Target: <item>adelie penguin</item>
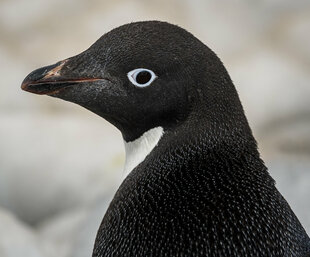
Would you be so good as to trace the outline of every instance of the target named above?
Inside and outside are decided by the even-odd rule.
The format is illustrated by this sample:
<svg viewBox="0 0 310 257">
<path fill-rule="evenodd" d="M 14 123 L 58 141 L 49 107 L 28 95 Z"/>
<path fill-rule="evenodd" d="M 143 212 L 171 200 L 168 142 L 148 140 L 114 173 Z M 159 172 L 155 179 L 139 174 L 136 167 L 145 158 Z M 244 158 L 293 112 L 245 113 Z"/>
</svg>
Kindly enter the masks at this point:
<svg viewBox="0 0 310 257">
<path fill-rule="evenodd" d="M 76 103 L 103 117 L 120 130 L 125 141 L 126 155 L 125 171 L 127 175 L 114 197 L 103 219 L 98 231 L 93 252 L 93 257 L 114 256 L 253 256 L 295 256 L 301 257 L 310 256 L 310 240 L 304 229 L 286 201 L 278 191 L 258 153 L 256 142 L 253 136 L 234 86 L 225 68 L 217 56 L 206 46 L 191 34 L 178 26 L 156 21 L 129 23 L 104 35 L 87 50 L 78 55 L 34 71 L 27 76 L 22 84 L 22 89 L 37 94 L 44 94 Z"/>
</svg>

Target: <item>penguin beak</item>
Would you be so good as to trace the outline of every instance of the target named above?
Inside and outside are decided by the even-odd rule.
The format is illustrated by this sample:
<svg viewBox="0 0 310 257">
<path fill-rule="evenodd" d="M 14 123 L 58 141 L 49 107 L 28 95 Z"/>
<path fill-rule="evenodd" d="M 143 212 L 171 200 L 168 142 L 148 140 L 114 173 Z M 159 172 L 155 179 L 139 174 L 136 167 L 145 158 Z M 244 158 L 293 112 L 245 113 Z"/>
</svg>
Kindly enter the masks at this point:
<svg viewBox="0 0 310 257">
<path fill-rule="evenodd" d="M 51 95 L 59 92 L 67 87 L 72 86 L 79 84 L 92 82 L 104 79 L 100 78 L 75 77 L 74 77 L 64 70 L 70 69 L 66 65 L 70 59 L 66 59 L 55 64 L 48 66 L 43 67 L 33 71 L 26 77 L 22 83 L 21 88 L 26 91 L 33 93 L 42 95 L 44 94 Z"/>
</svg>

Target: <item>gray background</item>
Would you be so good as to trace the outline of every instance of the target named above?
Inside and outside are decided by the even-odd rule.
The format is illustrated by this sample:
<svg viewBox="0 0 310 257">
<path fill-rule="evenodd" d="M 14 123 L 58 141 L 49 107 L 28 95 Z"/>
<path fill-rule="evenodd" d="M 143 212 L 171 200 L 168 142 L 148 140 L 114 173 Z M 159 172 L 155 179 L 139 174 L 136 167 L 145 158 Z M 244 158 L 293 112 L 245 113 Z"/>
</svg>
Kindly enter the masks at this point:
<svg viewBox="0 0 310 257">
<path fill-rule="evenodd" d="M 132 21 L 157 19 L 177 24 L 190 31 L 217 53 L 224 63 L 234 81 L 260 149 L 263 158 L 277 182 L 277 186 L 284 195 L 309 233 L 310 229 L 310 69 L 310 2 L 285 0 L 235 1 L 178 0 L 166 1 L 145 0 L 117 1 L 55 0 L 51 1 L 29 0 L 0 0 L 0 207 L 0 257 L 30 256 L 59 257 L 90 256 L 95 234 L 107 205 L 120 182 L 124 158 L 123 143 L 120 133 L 101 118 L 75 105 L 47 97 L 29 94 L 20 90 L 21 81 L 33 69 L 56 62 L 79 53 L 87 48 L 103 34 L 115 27 Z"/>
</svg>

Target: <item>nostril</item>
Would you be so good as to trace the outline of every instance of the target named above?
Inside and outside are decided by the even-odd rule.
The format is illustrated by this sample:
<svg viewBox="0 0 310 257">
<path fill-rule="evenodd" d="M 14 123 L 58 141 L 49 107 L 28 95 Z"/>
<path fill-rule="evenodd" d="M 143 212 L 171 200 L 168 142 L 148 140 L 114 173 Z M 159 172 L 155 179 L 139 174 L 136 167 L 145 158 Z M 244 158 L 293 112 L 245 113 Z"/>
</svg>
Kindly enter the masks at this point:
<svg viewBox="0 0 310 257">
<path fill-rule="evenodd" d="M 60 76 L 60 73 L 59 73 L 63 66 L 67 61 L 68 60 L 64 60 L 51 65 L 40 68 L 33 71 L 29 74 L 26 77 L 23 81 L 21 87 L 22 89 L 27 91 L 30 87 L 31 84 L 36 84 L 34 83 L 42 82 L 47 80 L 52 81 L 56 81 L 56 78 Z"/>
<path fill-rule="evenodd" d="M 44 68 L 48 68 L 49 69 L 44 72 L 44 79 L 54 78 L 60 76 L 60 72 L 65 63 L 69 60 L 68 59 L 61 61 L 57 63 L 54 65 L 48 66 Z"/>
</svg>

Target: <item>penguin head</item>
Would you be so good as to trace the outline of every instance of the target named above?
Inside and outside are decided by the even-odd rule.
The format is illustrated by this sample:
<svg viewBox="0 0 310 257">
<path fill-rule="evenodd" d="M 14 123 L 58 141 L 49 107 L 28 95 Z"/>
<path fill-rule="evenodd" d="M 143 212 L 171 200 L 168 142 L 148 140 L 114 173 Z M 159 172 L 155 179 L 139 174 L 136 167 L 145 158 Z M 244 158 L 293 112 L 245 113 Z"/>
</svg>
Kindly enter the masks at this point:
<svg viewBox="0 0 310 257">
<path fill-rule="evenodd" d="M 113 124 L 121 131 L 125 141 L 133 141 L 149 129 L 160 126 L 166 129 L 174 128 L 190 117 L 197 117 L 197 120 L 202 119 L 219 121 L 226 109 L 230 114 L 240 109 L 238 97 L 227 73 L 221 62 L 211 50 L 191 34 L 180 27 L 163 22 L 152 21 L 127 24 L 117 28 L 104 35 L 88 49 L 80 54 L 51 65 L 35 70 L 26 77 L 22 84 L 22 89 L 37 94 L 45 94 L 78 104 L 101 116 Z"/>
</svg>

